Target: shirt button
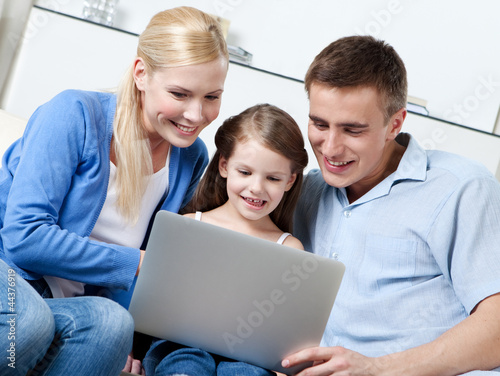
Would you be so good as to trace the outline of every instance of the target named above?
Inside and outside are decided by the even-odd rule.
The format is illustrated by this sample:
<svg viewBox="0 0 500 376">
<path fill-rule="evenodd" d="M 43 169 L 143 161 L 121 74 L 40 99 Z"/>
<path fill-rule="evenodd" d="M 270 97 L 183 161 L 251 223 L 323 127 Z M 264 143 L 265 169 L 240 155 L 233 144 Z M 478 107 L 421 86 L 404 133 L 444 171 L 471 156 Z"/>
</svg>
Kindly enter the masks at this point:
<svg viewBox="0 0 500 376">
<path fill-rule="evenodd" d="M 350 210 L 346 210 L 342 213 L 345 215 L 343 216 L 347 218 L 351 217 L 352 213 Z"/>
</svg>

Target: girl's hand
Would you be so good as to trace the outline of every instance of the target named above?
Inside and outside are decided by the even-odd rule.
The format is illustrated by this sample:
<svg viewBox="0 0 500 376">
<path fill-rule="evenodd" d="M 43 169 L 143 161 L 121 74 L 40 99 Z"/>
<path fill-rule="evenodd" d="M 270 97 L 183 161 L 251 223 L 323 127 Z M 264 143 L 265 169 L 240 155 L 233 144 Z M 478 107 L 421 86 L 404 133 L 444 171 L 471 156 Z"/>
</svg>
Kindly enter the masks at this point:
<svg viewBox="0 0 500 376">
<path fill-rule="evenodd" d="M 129 354 L 127 360 L 126 364 L 122 372 L 126 372 L 134 374 L 141 375 L 145 376 L 145 372 L 143 368 L 140 360 L 134 359 L 132 354 Z"/>
</svg>

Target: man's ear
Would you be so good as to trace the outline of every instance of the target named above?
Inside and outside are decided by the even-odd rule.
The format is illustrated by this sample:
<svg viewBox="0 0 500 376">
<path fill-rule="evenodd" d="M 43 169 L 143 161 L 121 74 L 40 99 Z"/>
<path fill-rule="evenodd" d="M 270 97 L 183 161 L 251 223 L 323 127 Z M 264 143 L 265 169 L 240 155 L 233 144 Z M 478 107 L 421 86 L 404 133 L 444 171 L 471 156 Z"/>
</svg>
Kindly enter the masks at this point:
<svg viewBox="0 0 500 376">
<path fill-rule="evenodd" d="M 219 162 L 218 167 L 219 165 L 219 171 L 220 175 L 224 178 L 227 178 L 228 174 L 227 169 L 227 159 L 222 156 L 219 157 Z"/>
<path fill-rule="evenodd" d="M 391 140 L 395 139 L 397 135 L 401 132 L 402 127 L 407 114 L 407 112 L 406 108 L 402 108 L 398 111 L 393 115 L 392 115 L 388 125 L 387 136 L 387 140 Z"/>
<path fill-rule="evenodd" d="M 133 73 L 134 81 L 138 90 L 141 91 L 145 91 L 145 82 L 147 75 L 145 65 L 142 59 L 143 58 L 137 57 L 134 62 Z"/>
</svg>

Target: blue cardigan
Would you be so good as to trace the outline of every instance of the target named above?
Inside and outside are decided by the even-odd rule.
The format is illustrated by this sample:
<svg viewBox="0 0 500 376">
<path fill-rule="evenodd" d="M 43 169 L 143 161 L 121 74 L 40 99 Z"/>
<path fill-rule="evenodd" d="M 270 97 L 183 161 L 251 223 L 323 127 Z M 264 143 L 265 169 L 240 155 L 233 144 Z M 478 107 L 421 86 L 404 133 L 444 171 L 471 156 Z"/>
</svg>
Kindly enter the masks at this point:
<svg viewBox="0 0 500 376">
<path fill-rule="evenodd" d="M 50 275 L 99 286 L 129 290 L 132 285 L 140 257 L 139 249 L 93 241 L 88 238 L 96 222 L 106 198 L 110 164 L 110 146 L 113 130 L 112 126 L 116 108 L 116 98 L 114 94 L 70 90 L 63 92 L 37 109 L 29 121 L 23 137 L 15 142 L 5 153 L 0 171 L 0 257 L 26 279 L 38 279 L 45 275 Z M 198 138 L 193 145 L 187 148 L 172 147 L 169 168 L 169 192 L 162 204 L 160 209 L 176 212 L 188 203 L 208 162 L 207 148 Z"/>
</svg>

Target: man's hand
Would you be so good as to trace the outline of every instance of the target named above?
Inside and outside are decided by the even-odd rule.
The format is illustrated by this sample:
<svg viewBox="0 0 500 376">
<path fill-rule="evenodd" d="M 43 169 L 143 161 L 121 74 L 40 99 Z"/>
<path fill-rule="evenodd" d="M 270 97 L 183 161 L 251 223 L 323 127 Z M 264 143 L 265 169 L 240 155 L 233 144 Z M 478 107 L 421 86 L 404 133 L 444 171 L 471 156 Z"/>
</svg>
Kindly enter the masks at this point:
<svg viewBox="0 0 500 376">
<path fill-rule="evenodd" d="M 382 356 L 377 358 L 370 358 L 341 347 L 316 347 L 303 350 L 285 358 L 282 363 L 283 367 L 291 367 L 306 362 L 313 362 L 313 366 L 302 371 L 296 376 L 323 375 L 389 375 L 403 375 L 407 376 L 416 375 L 449 376 L 459 375 L 474 370 L 490 370 L 500 366 L 500 321 L 497 316 L 500 309 L 500 292 L 485 299 L 476 306 L 471 315 L 444 333 L 432 342 L 399 352 Z"/>
<path fill-rule="evenodd" d="M 310 375 L 323 376 L 335 374 L 340 376 L 355 375 L 373 375 L 377 374 L 376 362 L 377 358 L 372 358 L 366 357 L 356 352 L 340 347 L 315 347 L 300 351 L 285 358 L 281 364 L 284 368 L 295 366 L 305 362 L 313 362 L 313 366 L 302 371 L 296 376 L 308 376 Z"/>
</svg>

